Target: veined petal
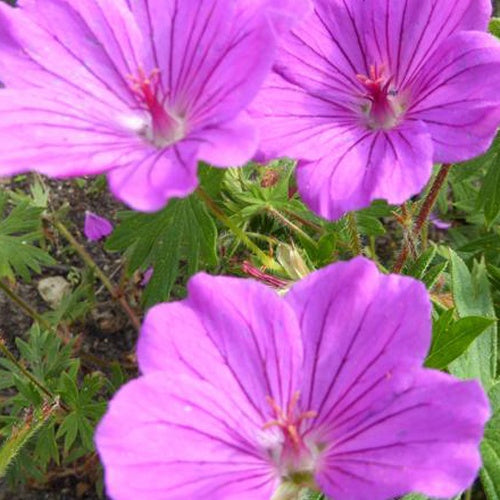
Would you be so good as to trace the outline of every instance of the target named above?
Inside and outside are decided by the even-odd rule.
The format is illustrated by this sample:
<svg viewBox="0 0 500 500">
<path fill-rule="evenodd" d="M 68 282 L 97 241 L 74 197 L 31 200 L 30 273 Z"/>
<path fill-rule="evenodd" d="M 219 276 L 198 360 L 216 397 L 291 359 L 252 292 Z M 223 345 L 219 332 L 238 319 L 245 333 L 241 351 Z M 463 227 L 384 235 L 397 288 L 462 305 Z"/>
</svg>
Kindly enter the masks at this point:
<svg viewBox="0 0 500 500">
<path fill-rule="evenodd" d="M 253 422 L 253 409 L 240 394 L 227 394 L 221 388 L 206 381 L 184 376 L 172 376 L 171 371 L 152 373 L 129 383 L 112 399 L 108 412 L 97 428 L 96 445 L 105 468 L 105 481 L 108 494 L 115 500 L 126 500 L 134 498 L 147 498 L 152 500 L 198 498 L 228 499 L 245 497 L 266 500 L 271 496 L 278 479 L 275 471 L 258 446 L 257 440 L 259 429 Z"/>
<path fill-rule="evenodd" d="M 358 125 L 338 128 L 330 143 L 330 154 L 326 154 L 319 160 L 314 162 L 300 161 L 297 168 L 297 177 L 299 192 L 309 208 L 319 215 L 328 219 L 337 219 L 348 211 L 367 207 L 374 199 L 387 199 L 390 203 L 399 204 L 419 192 L 430 178 L 432 170 L 432 145 L 431 138 L 425 126 L 420 122 L 411 122 L 402 124 L 391 130 L 365 130 Z"/>
<path fill-rule="evenodd" d="M 475 32 L 462 32 L 449 37 L 423 67 L 411 90 L 417 98 L 408 113 L 408 117 L 424 121 L 432 137 L 434 148 L 434 162 L 457 162 L 466 160 L 478 155 L 487 150 L 493 139 L 500 122 L 500 96 L 498 90 L 500 86 L 500 41 L 485 33 Z"/>
<path fill-rule="evenodd" d="M 138 357 L 141 370 L 145 374 L 161 369 L 179 373 L 187 373 L 218 385 L 221 373 L 230 373 L 231 386 L 226 387 L 226 393 L 241 392 L 261 416 L 261 425 L 271 420 L 267 398 L 271 397 L 282 408 L 286 408 L 296 388 L 302 348 L 297 322 L 292 310 L 275 292 L 264 285 L 254 281 L 234 278 L 213 277 L 200 273 L 191 279 L 188 285 L 188 298 L 180 303 L 157 305 L 147 313 L 138 346 Z"/>
<path fill-rule="evenodd" d="M 357 125 L 359 120 L 352 111 L 335 98 L 324 92 L 305 91 L 298 83 L 293 83 L 274 72 L 266 81 L 261 91 L 251 106 L 250 114 L 256 121 L 259 127 L 260 137 L 260 152 L 269 160 L 283 156 L 311 161 L 319 159 L 330 154 L 336 135 L 341 133 L 340 129 L 348 125 Z M 309 74 L 314 78 L 314 69 Z"/>
<path fill-rule="evenodd" d="M 254 121 L 250 119 L 246 113 L 240 113 L 236 119 L 208 128 L 204 129 L 197 139 L 200 141 L 199 158 L 212 165 L 220 167 L 241 166 L 248 162 L 254 155 L 257 150 L 258 142 L 258 135 Z"/>
<path fill-rule="evenodd" d="M 463 382 L 438 371 L 423 370 L 413 375 L 413 380 L 407 388 L 394 395 L 393 400 L 375 409 L 367 410 L 350 429 L 332 433 L 329 437 L 334 444 L 325 454 L 316 477 L 317 482 L 324 492 L 333 498 L 348 498 L 352 500 L 384 500 L 415 491 L 434 497 L 445 498 L 453 497 L 469 487 L 476 477 L 481 464 L 479 445 L 485 424 L 490 414 L 488 401 L 480 385 L 475 381 Z"/>
<path fill-rule="evenodd" d="M 9 175 L 30 170 L 34 170 L 45 174 L 59 177 L 100 173 L 134 156 L 144 147 L 142 140 L 130 131 L 130 122 L 141 122 L 142 116 L 132 113 L 125 106 L 120 109 L 103 105 L 96 106 L 93 98 L 84 93 L 77 94 L 71 98 L 64 94 L 54 96 L 52 92 L 40 89 L 24 90 L 16 90 L 8 88 L 0 90 L 0 113 L 2 117 L 0 124 L 0 175 Z"/>
<path fill-rule="evenodd" d="M 83 91 L 109 105 L 117 100 L 132 106 L 135 102 L 126 75 L 136 73 L 138 62 L 135 50 L 143 44 L 141 35 L 124 0 L 88 0 L 75 6 L 65 0 L 27 0 L 15 9 L 2 4 L 0 8 L 0 67 L 1 79 L 8 87 L 50 87 L 54 93 L 58 87 L 62 91 Z"/>
<path fill-rule="evenodd" d="M 192 193 L 198 186 L 196 154 L 198 145 L 185 141 L 168 148 L 160 150 L 145 146 L 136 155 L 130 162 L 116 165 L 107 175 L 111 191 L 118 198 L 136 210 L 147 211 L 156 211 L 164 207 L 167 201 L 176 197 L 184 197 Z"/>
<path fill-rule="evenodd" d="M 486 31 L 491 12 L 491 2 L 487 0 L 407 0 L 396 2 L 385 0 L 371 0 L 364 3 L 363 18 L 364 33 L 366 37 L 364 43 L 367 56 L 373 64 L 385 65 L 393 77 L 396 88 L 406 87 L 429 58 L 438 48 L 441 43 L 454 33 L 464 30 Z"/>
<path fill-rule="evenodd" d="M 318 413 L 313 425 L 316 430 L 323 426 L 335 428 L 340 431 L 352 421 L 356 421 L 363 412 L 384 405 L 386 399 L 399 386 L 406 384 L 405 377 L 399 377 L 399 372 L 417 368 L 421 365 L 430 344 L 431 331 L 430 314 L 430 301 L 424 286 L 411 278 L 381 274 L 374 263 L 364 258 L 357 258 L 349 262 L 337 263 L 315 272 L 293 286 L 285 298 L 295 312 L 299 321 L 304 346 L 303 381 L 303 406 Z"/>
<path fill-rule="evenodd" d="M 131 2 L 132 9 L 141 26 L 150 33 L 151 47 L 145 47 L 145 58 L 151 66 L 160 69 L 161 86 L 169 91 L 168 101 L 179 116 L 185 116 L 193 129 L 216 125 L 223 121 L 232 119 L 250 103 L 270 69 L 274 58 L 275 36 L 264 9 L 244 8 L 225 0 L 142 0 L 137 2 Z"/>
</svg>

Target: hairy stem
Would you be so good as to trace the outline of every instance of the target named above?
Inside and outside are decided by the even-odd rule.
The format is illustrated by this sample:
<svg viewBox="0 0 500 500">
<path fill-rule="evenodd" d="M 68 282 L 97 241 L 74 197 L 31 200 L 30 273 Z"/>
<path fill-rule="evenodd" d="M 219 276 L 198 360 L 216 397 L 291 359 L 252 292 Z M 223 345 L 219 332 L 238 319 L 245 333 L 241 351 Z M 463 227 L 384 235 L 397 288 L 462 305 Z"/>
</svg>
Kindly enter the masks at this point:
<svg viewBox="0 0 500 500">
<path fill-rule="evenodd" d="M 347 229 L 349 234 L 350 240 L 351 250 L 354 255 L 357 256 L 362 254 L 362 246 L 356 219 L 356 216 L 354 212 L 349 212 L 346 216 Z"/>
<path fill-rule="evenodd" d="M 270 269 L 279 270 L 280 266 L 272 258 L 266 254 L 254 243 L 249 239 L 245 232 L 240 229 L 217 205 L 203 188 L 199 186 L 196 192 L 199 197 L 204 203 L 212 214 L 233 233 L 236 237 L 240 239 L 242 243 L 258 257 L 264 265 Z"/>
<path fill-rule="evenodd" d="M 275 218 L 284 225 L 288 227 L 310 243 L 312 245 L 316 248 L 317 244 L 316 241 L 312 238 L 303 230 L 301 228 L 291 221 L 280 212 L 273 207 L 267 205 L 266 209 L 269 214 Z"/>
<path fill-rule="evenodd" d="M 106 275 L 99 267 L 91 256 L 64 225 L 62 222 L 55 218 L 51 218 L 52 223 L 78 254 L 87 265 L 96 275 L 108 291 L 113 299 L 117 301 L 128 316 L 130 321 L 137 330 L 139 330 L 141 326 L 141 322 L 125 298 L 120 292 L 118 288 L 114 286 L 110 280 Z"/>
<path fill-rule="evenodd" d="M 451 164 L 443 164 L 435 178 L 421 206 L 415 223 L 412 230 L 413 235 L 417 238 L 421 237 L 422 230 L 436 202 L 440 192 L 448 176 L 452 166 Z M 400 273 L 404 266 L 408 258 L 410 251 L 410 246 L 405 242 L 392 271 L 394 273 Z"/>
</svg>

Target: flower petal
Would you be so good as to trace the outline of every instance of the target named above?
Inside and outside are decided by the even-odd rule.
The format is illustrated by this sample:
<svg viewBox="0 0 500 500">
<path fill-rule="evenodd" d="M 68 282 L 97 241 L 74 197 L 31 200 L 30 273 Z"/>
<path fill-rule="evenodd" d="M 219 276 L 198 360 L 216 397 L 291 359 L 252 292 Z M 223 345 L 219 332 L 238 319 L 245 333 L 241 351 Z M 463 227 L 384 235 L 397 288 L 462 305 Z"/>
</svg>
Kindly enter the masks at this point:
<svg viewBox="0 0 500 500">
<path fill-rule="evenodd" d="M 152 148 L 143 147 L 129 163 L 120 165 L 109 171 L 107 175 L 111 191 L 118 198 L 134 209 L 142 211 L 156 211 L 164 207 L 167 201 L 175 197 L 184 197 L 192 193 L 198 186 L 196 153 L 198 148 L 187 140 L 167 149 L 159 150 Z"/>
<path fill-rule="evenodd" d="M 198 155 L 200 159 L 214 166 L 222 167 L 241 166 L 248 162 L 256 153 L 258 144 L 258 135 L 254 122 L 248 117 L 246 113 L 241 113 L 238 117 L 233 120 L 225 122 L 212 128 L 205 128 L 199 136 L 200 148 Z"/>
<path fill-rule="evenodd" d="M 205 381 L 188 377 L 172 377 L 166 372 L 156 372 L 129 383 L 118 392 L 111 402 L 107 413 L 99 425 L 96 434 L 96 445 L 105 468 L 105 481 L 108 494 L 115 500 L 138 498 L 159 499 L 214 498 L 252 498 L 265 500 L 270 498 L 278 479 L 274 470 L 257 445 L 258 430 L 255 426 L 252 409 L 239 394 L 229 394 Z"/>
<path fill-rule="evenodd" d="M 78 90 L 109 105 L 118 100 L 131 105 L 136 102 L 125 75 L 135 73 L 138 68 L 137 56 L 133 49 L 140 46 L 142 37 L 124 0 L 87 0 L 73 5 L 69 2 L 61 0 L 29 0 L 22 3 L 20 8 L 13 8 L 0 4 L 0 72 L 2 81 L 9 87 L 41 87 L 59 88 L 61 92 Z"/>
<path fill-rule="evenodd" d="M 119 109 L 103 105 L 97 106 L 85 93 L 77 93 L 71 98 L 65 95 L 56 95 L 50 90 L 35 89 L 29 90 L 16 90 L 8 88 L 0 90 L 0 114 L 2 118 L 0 125 L 0 175 L 9 175 L 30 170 L 34 170 L 49 175 L 61 177 L 73 175 L 88 175 L 105 171 L 120 162 L 124 162 L 144 147 L 141 139 L 130 131 L 128 122 L 142 121 L 140 115 L 133 116 L 126 108 Z"/>
<path fill-rule="evenodd" d="M 113 224 L 107 218 L 101 217 L 94 213 L 89 211 L 85 211 L 84 229 L 84 233 L 86 237 L 89 241 L 97 241 L 110 235 L 113 231 Z"/>
<path fill-rule="evenodd" d="M 167 370 L 177 373 L 187 373 L 218 385 L 221 378 L 232 383 L 226 389 L 227 393 L 242 392 L 260 415 L 262 425 L 270 419 L 267 397 L 272 397 L 280 407 L 285 408 L 296 387 L 298 367 L 301 359 L 301 340 L 295 316 L 283 299 L 275 292 L 264 285 L 252 280 L 220 277 L 215 278 L 201 273 L 190 280 L 188 287 L 188 298 L 183 302 L 158 305 L 150 310 L 145 319 L 138 346 L 138 358 L 141 371 L 146 374 L 158 370 Z M 227 372 L 231 377 L 223 376 Z"/>
<path fill-rule="evenodd" d="M 434 497 L 447 498 L 455 496 L 470 486 L 476 477 L 481 464 L 479 447 L 485 424 L 490 414 L 488 401 L 480 385 L 476 381 L 462 382 L 444 373 L 428 370 L 420 370 L 408 387 L 394 395 L 393 400 L 375 410 L 368 408 L 350 428 L 328 436 L 336 442 L 325 455 L 316 478 L 319 485 L 329 496 L 354 500 L 384 500 L 415 491 Z"/>
<path fill-rule="evenodd" d="M 473 30 L 486 31 L 491 13 L 491 2 L 487 0 L 408 0 L 397 2 L 389 2 L 385 0 L 372 0 L 365 3 L 363 24 L 365 37 L 364 42 L 366 55 L 371 64 L 385 65 L 393 77 L 396 88 L 405 87 L 442 42 L 454 33 L 464 30 Z"/>
<path fill-rule="evenodd" d="M 308 410 L 318 411 L 318 415 L 314 422 L 315 427 L 325 422 L 345 419 L 345 412 L 356 415 L 359 410 L 386 393 L 393 371 L 420 367 L 430 344 L 430 301 L 424 286 L 415 280 L 395 275 L 386 276 L 381 274 L 374 263 L 364 258 L 357 258 L 349 262 L 337 263 L 313 273 L 293 286 L 286 298 L 299 319 L 304 344 L 303 385 L 303 401 Z"/>
<path fill-rule="evenodd" d="M 144 58 L 149 67 L 161 69 L 162 87 L 170 90 L 169 101 L 179 116 L 186 116 L 193 129 L 216 124 L 236 117 L 252 100 L 272 65 L 274 54 L 275 38 L 264 8 L 257 9 L 251 5 L 246 9 L 226 0 L 208 0 L 201 2 L 197 0 L 142 0 L 138 2 L 131 2 L 131 7 L 140 25 L 150 36 L 151 46 L 145 46 Z"/>
<path fill-rule="evenodd" d="M 337 134 L 330 141 L 330 153 L 317 162 L 300 161 L 297 168 L 297 177 L 299 192 L 309 208 L 322 217 L 329 219 L 338 219 L 347 211 L 360 209 L 369 205 L 374 199 L 387 199 L 389 203 L 398 204 L 403 202 L 420 191 L 429 179 L 432 171 L 432 144 L 430 136 L 422 122 L 404 123 L 393 129 L 376 131 L 364 130 L 356 126 L 337 128 Z"/>
<path fill-rule="evenodd" d="M 413 86 L 413 92 L 417 96 L 417 100 L 409 111 L 408 117 L 425 122 L 432 137 L 434 148 L 434 161 L 447 163 L 465 161 L 486 151 L 490 145 L 500 124 L 500 96 L 498 90 L 500 86 L 500 42 L 489 34 L 476 32 L 462 32 L 449 37 L 422 69 Z"/>
</svg>

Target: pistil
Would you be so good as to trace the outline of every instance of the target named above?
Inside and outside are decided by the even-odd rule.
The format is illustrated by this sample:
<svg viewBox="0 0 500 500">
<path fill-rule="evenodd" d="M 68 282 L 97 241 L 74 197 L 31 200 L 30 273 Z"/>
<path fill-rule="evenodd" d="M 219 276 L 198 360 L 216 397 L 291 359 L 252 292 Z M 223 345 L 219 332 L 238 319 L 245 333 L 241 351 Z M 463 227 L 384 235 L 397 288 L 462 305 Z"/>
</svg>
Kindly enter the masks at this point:
<svg viewBox="0 0 500 500">
<path fill-rule="evenodd" d="M 384 76 L 385 70 L 384 66 L 371 65 L 369 69 L 369 76 L 358 74 L 356 76 L 366 90 L 366 94 L 363 97 L 369 100 L 370 104 L 366 109 L 366 113 L 368 117 L 368 127 L 376 129 L 386 129 L 394 127 L 397 123 L 398 119 L 397 104 L 395 100 L 397 93 L 394 89 L 391 89 L 392 77 L 387 78 Z"/>
<path fill-rule="evenodd" d="M 182 120 L 169 111 L 165 105 L 168 95 L 161 96 L 162 90 L 160 85 L 159 70 L 155 69 L 147 76 L 141 67 L 138 71 L 138 76 L 131 76 L 131 86 L 141 105 L 148 113 L 150 117 L 150 125 L 145 134 L 145 138 L 160 148 L 166 147 L 176 142 L 185 136 L 184 124 Z"/>
</svg>

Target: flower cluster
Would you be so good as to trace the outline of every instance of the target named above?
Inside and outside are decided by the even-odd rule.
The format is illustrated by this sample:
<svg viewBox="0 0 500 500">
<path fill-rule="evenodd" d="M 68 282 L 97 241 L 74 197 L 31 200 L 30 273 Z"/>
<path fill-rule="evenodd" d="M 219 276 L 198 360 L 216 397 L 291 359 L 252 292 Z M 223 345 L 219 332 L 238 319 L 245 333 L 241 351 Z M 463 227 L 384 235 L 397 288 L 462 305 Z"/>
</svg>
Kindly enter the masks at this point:
<svg viewBox="0 0 500 500">
<path fill-rule="evenodd" d="M 155 306 L 146 316 L 137 348 L 141 377 L 118 391 L 97 431 L 97 446 L 106 471 L 106 485 L 112 498 L 183 499 L 241 499 L 298 498 L 283 496 L 303 487 L 318 488 L 333 499 L 382 500 L 413 491 L 446 498 L 463 491 L 473 480 L 480 464 L 478 445 L 490 410 L 484 392 L 476 381 L 463 382 L 441 372 L 420 368 L 430 343 L 430 302 L 424 285 L 407 277 L 382 275 L 372 262 L 359 258 L 347 263 L 338 263 L 311 274 L 282 297 L 264 285 L 251 280 L 198 275 L 190 280 L 187 300 Z"/>
<path fill-rule="evenodd" d="M 106 174 L 112 192 L 131 207 L 145 212 L 161 209 L 171 198 L 188 196 L 198 187 L 197 167 L 199 160 L 216 167 L 242 166 L 250 160 L 289 157 L 297 161 L 297 185 L 303 200 L 315 213 L 332 220 L 381 198 L 398 204 L 419 193 L 430 178 L 433 163 L 460 163 L 487 150 L 500 123 L 500 42 L 485 32 L 492 10 L 488 0 L 21 0 L 15 9 L 0 1 L 0 176 L 34 170 L 53 177 Z M 95 438 L 104 467 L 107 491 L 114 499 L 295 499 L 305 487 L 340 500 L 382 500 L 415 491 L 438 497 L 457 495 L 473 481 L 480 466 L 479 445 L 490 408 L 480 384 L 421 367 L 431 340 L 430 301 L 424 286 L 411 278 L 381 274 L 373 263 L 361 258 L 328 266 L 295 283 L 283 297 L 258 281 L 197 275 L 190 282 L 187 300 L 155 306 L 146 316 L 137 348 L 141 377 L 125 385 L 112 400 Z M 114 230 L 109 220 L 87 212 L 84 231 L 89 240 L 100 240 Z M 277 288 L 288 284 L 245 263 L 244 271 Z M 152 267 L 145 272 L 143 285 L 151 278 Z"/>
<path fill-rule="evenodd" d="M 297 172 L 300 193 L 312 211 L 334 220 L 347 211 L 364 207 L 377 197 L 397 204 L 418 193 L 429 179 L 433 162 L 460 162 L 486 150 L 500 122 L 500 43 L 484 32 L 492 9 L 490 0 L 312 0 L 140 0 L 91 0 L 84 2 L 52 0 L 20 0 L 17 10 L 0 4 L 0 79 L 5 87 L 0 94 L 1 130 L 0 175 L 32 170 L 58 177 L 106 172 L 113 194 L 137 210 L 152 211 L 161 208 L 170 198 L 188 196 L 197 186 L 196 168 L 198 159 L 219 167 L 243 165 L 253 157 L 289 156 L 299 160 Z"/>
</svg>

